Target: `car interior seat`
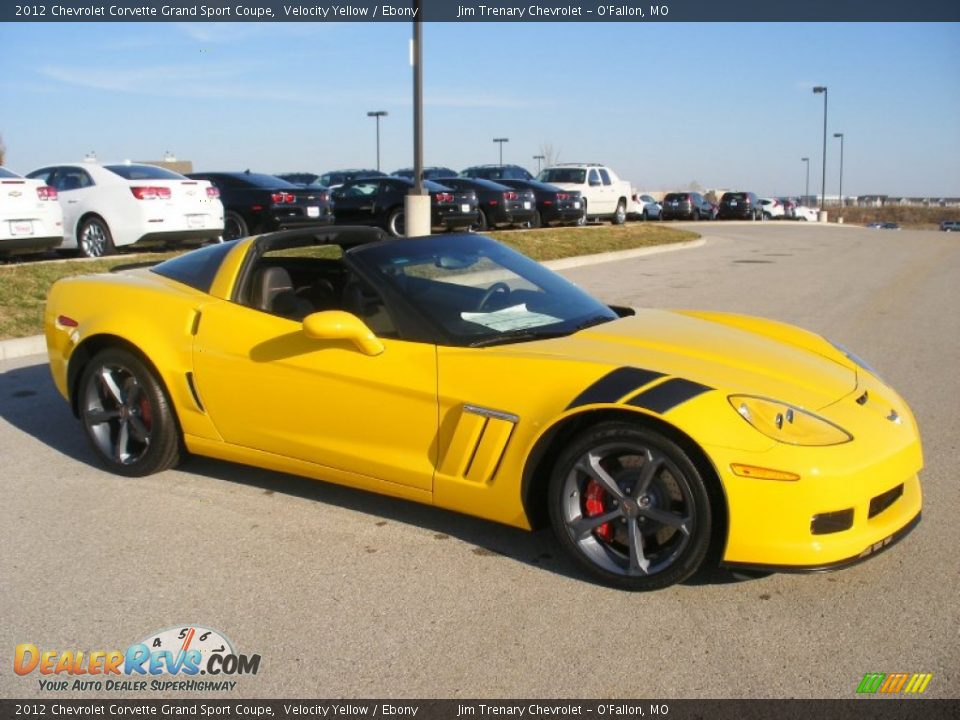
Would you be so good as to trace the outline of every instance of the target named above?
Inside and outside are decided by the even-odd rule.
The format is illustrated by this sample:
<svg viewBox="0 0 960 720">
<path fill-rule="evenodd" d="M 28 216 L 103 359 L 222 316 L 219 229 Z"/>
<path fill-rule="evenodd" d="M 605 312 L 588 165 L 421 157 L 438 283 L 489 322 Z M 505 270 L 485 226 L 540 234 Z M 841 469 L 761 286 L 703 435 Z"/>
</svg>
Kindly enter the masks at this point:
<svg viewBox="0 0 960 720">
<path fill-rule="evenodd" d="M 293 319 L 302 319 L 312 311 L 312 304 L 296 295 L 289 272 L 281 267 L 265 267 L 257 270 L 254 275 L 250 303 L 255 308 L 274 314 Z"/>
</svg>

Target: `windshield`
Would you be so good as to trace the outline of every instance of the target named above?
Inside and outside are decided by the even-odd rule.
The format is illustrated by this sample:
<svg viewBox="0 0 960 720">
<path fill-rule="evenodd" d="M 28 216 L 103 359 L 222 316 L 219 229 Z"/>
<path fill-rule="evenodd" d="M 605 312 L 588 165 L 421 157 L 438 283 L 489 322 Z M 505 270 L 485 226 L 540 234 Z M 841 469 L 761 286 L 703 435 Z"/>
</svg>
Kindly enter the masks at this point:
<svg viewBox="0 0 960 720">
<path fill-rule="evenodd" d="M 549 168 L 542 171 L 538 178 L 541 182 L 548 183 L 561 183 L 582 184 L 585 182 L 586 172 L 584 169 L 572 168 Z"/>
<path fill-rule="evenodd" d="M 564 336 L 588 326 L 617 319 L 616 313 L 560 276 L 509 248 L 483 236 L 460 235 L 409 241 L 391 241 L 358 247 L 350 252 L 351 258 L 375 278 L 401 296 L 434 325 L 451 346 L 480 346 Z"/>
</svg>

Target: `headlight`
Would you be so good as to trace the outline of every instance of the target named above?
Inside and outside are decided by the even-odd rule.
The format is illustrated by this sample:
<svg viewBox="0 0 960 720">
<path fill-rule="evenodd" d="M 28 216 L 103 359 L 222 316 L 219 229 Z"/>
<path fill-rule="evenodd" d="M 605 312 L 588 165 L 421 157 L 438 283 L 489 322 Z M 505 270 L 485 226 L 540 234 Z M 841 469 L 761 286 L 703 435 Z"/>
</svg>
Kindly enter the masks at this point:
<svg viewBox="0 0 960 720">
<path fill-rule="evenodd" d="M 730 403 L 740 416 L 761 433 L 781 443 L 804 446 L 825 446 L 841 444 L 853 439 L 851 435 L 841 428 L 826 420 L 802 409 L 780 402 L 753 396 L 735 395 L 728 398 Z"/>
<path fill-rule="evenodd" d="M 831 345 L 841 352 L 852 362 L 856 365 L 872 374 L 879 379 L 881 377 L 876 369 L 856 354 L 841 344 L 833 341 L 828 341 Z"/>
</svg>

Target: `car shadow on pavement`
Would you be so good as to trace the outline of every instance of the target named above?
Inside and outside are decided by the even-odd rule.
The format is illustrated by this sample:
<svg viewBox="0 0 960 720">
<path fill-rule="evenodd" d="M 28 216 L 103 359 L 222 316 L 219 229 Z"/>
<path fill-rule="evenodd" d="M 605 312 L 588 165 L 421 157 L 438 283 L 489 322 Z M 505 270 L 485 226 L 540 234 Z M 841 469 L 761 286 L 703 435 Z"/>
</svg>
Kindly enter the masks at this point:
<svg viewBox="0 0 960 720">
<path fill-rule="evenodd" d="M 197 456 L 188 456 L 180 465 L 179 470 L 217 480 L 261 489 L 266 494 L 279 493 L 331 505 L 366 514 L 380 521 L 401 523 L 431 531 L 438 540 L 454 538 L 473 546 L 471 552 L 479 556 L 500 556 L 578 581 L 591 582 L 564 554 L 549 528 L 530 532 L 434 507 L 296 476 Z M 14 427 L 69 458 L 98 469 L 102 468 L 88 445 L 81 426 L 55 388 L 46 363 L 14 369 L 0 374 L 0 417 Z M 684 585 L 712 585 L 738 582 L 742 579 L 721 568 L 706 565 Z"/>
</svg>

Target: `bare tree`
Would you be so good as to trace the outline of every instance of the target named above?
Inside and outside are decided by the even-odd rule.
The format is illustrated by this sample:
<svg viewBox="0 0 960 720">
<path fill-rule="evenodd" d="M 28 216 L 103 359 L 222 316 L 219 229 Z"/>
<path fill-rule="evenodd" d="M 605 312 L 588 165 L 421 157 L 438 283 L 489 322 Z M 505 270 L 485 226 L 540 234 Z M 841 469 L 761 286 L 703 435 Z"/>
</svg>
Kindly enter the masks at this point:
<svg viewBox="0 0 960 720">
<path fill-rule="evenodd" d="M 553 145 L 551 142 L 540 143 L 539 154 L 544 156 L 544 166 L 547 167 L 551 166 L 559 162 L 560 154 L 560 150 Z"/>
<path fill-rule="evenodd" d="M 6 165 L 5 164 L 6 145 L 3 142 L 2 136 L 0 136 L 0 166 Z"/>
</svg>

